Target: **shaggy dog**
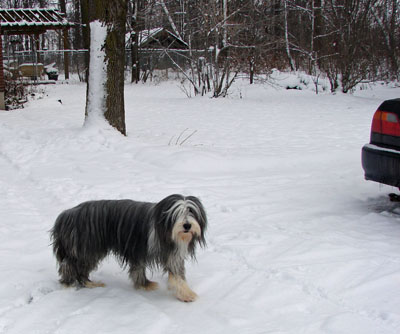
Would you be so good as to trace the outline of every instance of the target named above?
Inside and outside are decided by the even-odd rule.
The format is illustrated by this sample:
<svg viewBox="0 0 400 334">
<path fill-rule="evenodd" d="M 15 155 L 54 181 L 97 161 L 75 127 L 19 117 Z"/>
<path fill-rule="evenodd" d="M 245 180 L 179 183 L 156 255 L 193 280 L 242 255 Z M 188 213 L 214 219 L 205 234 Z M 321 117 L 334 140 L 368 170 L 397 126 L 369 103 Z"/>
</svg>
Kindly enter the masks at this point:
<svg viewBox="0 0 400 334">
<path fill-rule="evenodd" d="M 158 288 L 158 284 L 147 279 L 146 274 L 146 268 L 160 267 L 169 274 L 168 282 L 169 288 L 173 290 L 179 300 L 187 302 L 194 301 L 197 296 L 186 283 L 184 262 L 187 257 L 195 258 L 195 249 L 197 244 L 205 246 L 204 234 L 207 226 L 207 217 L 203 206 L 197 197 L 173 194 L 157 203 L 141 202 L 130 200 L 104 200 L 84 202 L 73 208 L 63 211 L 58 217 L 51 232 L 54 253 L 57 259 L 59 268 L 60 282 L 68 286 L 75 285 L 83 287 L 105 286 L 103 284 L 90 281 L 89 275 L 107 254 L 112 253 L 116 256 L 123 266 L 129 268 L 129 275 L 137 289 L 153 290 Z"/>
</svg>

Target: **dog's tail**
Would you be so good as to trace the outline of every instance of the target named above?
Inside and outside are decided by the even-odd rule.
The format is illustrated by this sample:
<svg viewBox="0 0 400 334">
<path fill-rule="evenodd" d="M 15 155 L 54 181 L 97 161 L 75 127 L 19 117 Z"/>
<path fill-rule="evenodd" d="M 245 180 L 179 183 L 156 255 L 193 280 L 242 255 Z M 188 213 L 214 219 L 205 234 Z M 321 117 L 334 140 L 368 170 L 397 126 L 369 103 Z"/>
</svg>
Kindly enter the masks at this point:
<svg viewBox="0 0 400 334">
<path fill-rule="evenodd" d="M 64 248 L 60 240 L 58 239 L 53 242 L 53 251 L 56 257 L 58 263 L 61 264 L 65 258 L 66 257 L 66 253 Z"/>
<path fill-rule="evenodd" d="M 50 238 L 52 242 L 53 252 L 59 264 L 63 263 L 62 262 L 65 258 L 67 256 L 66 251 L 62 242 L 61 231 L 61 226 L 63 218 L 63 213 L 61 213 L 57 218 L 55 222 L 54 226 L 50 231 Z"/>
</svg>

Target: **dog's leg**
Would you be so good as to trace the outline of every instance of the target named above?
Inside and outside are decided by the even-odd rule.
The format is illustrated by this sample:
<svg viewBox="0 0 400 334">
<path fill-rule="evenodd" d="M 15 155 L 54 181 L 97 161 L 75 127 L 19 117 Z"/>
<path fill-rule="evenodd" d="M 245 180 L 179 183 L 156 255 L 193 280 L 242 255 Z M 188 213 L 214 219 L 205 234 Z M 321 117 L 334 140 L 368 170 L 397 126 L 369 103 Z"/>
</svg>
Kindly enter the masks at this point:
<svg viewBox="0 0 400 334">
<path fill-rule="evenodd" d="M 173 273 L 169 272 L 168 283 L 169 289 L 173 290 L 175 292 L 177 299 L 178 299 L 184 302 L 191 302 L 196 300 L 197 296 L 195 292 L 191 290 L 183 276 L 173 274 Z"/>
<path fill-rule="evenodd" d="M 139 267 L 131 266 L 129 273 L 130 277 L 132 280 L 136 289 L 142 289 L 148 291 L 152 291 L 157 289 L 158 288 L 158 284 L 159 283 L 148 280 L 145 273 L 145 267 Z"/>
<path fill-rule="evenodd" d="M 65 258 L 61 263 L 59 269 L 59 273 L 61 278 L 60 281 L 64 286 L 70 286 L 76 284 L 81 287 L 93 288 L 98 287 L 104 287 L 105 285 L 104 283 L 91 281 L 89 278 L 89 273 L 95 268 L 97 264 L 97 260 L 91 263 L 80 261 L 72 258 Z"/>
<path fill-rule="evenodd" d="M 60 263 L 59 264 L 59 270 L 58 270 L 60 278 L 60 283 L 66 286 L 70 286 L 74 284 L 77 280 L 78 274 L 77 276 L 76 264 L 71 261 L 65 259 Z"/>
<path fill-rule="evenodd" d="M 167 269 L 169 274 L 168 281 L 168 285 L 169 289 L 173 290 L 177 298 L 178 299 L 184 302 L 191 302 L 197 299 L 197 294 L 191 290 L 186 281 L 185 276 L 184 260 L 180 260 L 175 262 L 170 260 L 170 265 Z"/>
</svg>

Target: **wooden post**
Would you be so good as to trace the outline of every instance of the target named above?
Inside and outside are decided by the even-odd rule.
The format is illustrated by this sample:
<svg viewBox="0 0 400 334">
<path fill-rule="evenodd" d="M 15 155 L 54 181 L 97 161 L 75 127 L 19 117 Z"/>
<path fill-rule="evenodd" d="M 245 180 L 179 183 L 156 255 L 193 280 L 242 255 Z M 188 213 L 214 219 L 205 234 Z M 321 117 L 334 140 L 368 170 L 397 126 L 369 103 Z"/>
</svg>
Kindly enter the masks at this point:
<svg viewBox="0 0 400 334">
<path fill-rule="evenodd" d="M 35 35 L 34 33 L 34 38 L 36 57 L 36 64 L 41 63 L 41 57 L 39 52 L 40 48 L 40 35 L 41 34 L 37 33 Z M 38 73 L 36 73 L 38 77 L 39 76 Z"/>
<path fill-rule="evenodd" d="M 65 80 L 68 80 L 69 78 L 69 51 L 64 51 L 64 66 Z M 63 29 L 63 42 L 64 50 L 69 50 L 70 48 L 69 42 L 68 39 L 68 31 L 67 29 Z"/>
<path fill-rule="evenodd" d="M 3 57 L 2 42 L 1 27 L 0 29 L 0 110 L 5 110 L 5 83 L 4 76 Z"/>
</svg>

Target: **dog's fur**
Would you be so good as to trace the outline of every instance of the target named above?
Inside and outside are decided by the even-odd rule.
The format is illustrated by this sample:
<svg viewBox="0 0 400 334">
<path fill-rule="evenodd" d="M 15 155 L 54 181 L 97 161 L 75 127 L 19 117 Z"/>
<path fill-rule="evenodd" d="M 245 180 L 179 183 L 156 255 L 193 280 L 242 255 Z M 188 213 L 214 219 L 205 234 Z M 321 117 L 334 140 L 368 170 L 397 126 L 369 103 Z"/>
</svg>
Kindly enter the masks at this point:
<svg viewBox="0 0 400 334">
<path fill-rule="evenodd" d="M 102 286 L 103 284 L 89 281 L 89 275 L 107 254 L 112 253 L 119 259 L 122 265 L 128 267 L 130 277 L 133 281 L 135 288 L 153 290 L 157 288 L 157 283 L 149 281 L 146 277 L 146 268 L 162 267 L 169 275 L 169 287 L 174 290 L 177 298 L 183 301 L 195 301 L 196 295 L 188 286 L 185 279 L 185 271 L 184 262 L 187 257 L 195 257 L 196 244 L 205 245 L 205 240 L 204 236 L 207 225 L 206 213 L 199 199 L 193 196 L 186 197 L 175 194 L 167 197 L 158 203 L 140 202 L 129 200 L 105 200 L 85 202 L 73 208 L 64 211 L 59 215 L 51 232 L 54 253 L 57 259 L 59 268 L 60 282 L 67 286 L 74 285 L 89 287 Z"/>
</svg>

